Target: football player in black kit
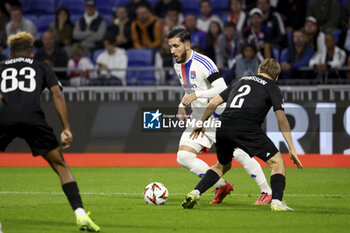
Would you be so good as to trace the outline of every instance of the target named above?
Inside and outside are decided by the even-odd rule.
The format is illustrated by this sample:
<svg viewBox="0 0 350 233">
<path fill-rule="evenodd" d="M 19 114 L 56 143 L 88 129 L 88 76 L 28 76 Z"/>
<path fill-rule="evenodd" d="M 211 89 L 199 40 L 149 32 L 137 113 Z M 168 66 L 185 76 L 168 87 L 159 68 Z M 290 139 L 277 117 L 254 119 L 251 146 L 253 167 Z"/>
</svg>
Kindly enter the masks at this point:
<svg viewBox="0 0 350 233">
<path fill-rule="evenodd" d="M 227 89 L 211 100 L 202 118 L 202 122 L 206 121 L 213 113 L 218 105 L 227 101 L 226 107 L 220 118 L 222 122 L 221 127 L 217 129 L 216 136 L 216 148 L 218 161 L 217 164 L 211 167 L 192 192 L 188 194 L 182 204 L 183 208 L 193 208 L 200 196 L 207 190 L 226 172 L 231 168 L 233 150 L 238 147 L 245 151 L 251 156 L 256 156 L 263 160 L 272 168 L 271 177 L 272 198 L 271 207 L 271 211 L 294 211 L 282 201 L 285 185 L 285 164 L 282 155 L 260 127 L 271 107 L 273 107 L 280 129 L 289 147 L 289 154 L 291 159 L 298 168 L 302 170 L 302 165 L 297 156 L 292 139 L 289 123 L 284 112 L 282 94 L 276 83 L 281 70 L 280 66 L 275 59 L 265 59 L 260 65 L 256 76 L 246 76 L 231 84 Z M 194 128 L 191 138 L 196 138 L 205 132 L 205 127 Z"/>
<path fill-rule="evenodd" d="M 10 59 L 0 63 L 0 100 L 1 104 L 0 113 L 0 151 L 4 151 L 9 143 L 18 136 L 27 142 L 31 149 L 33 156 L 42 156 L 59 176 L 63 190 L 76 215 L 76 222 L 80 230 L 99 231 L 100 227 L 95 224 L 84 210 L 77 184 L 67 164 L 64 160 L 59 143 L 56 138 L 51 127 L 46 123 L 43 111 L 40 106 L 40 95 L 45 88 L 49 89 L 53 97 L 54 104 L 61 121 L 63 128 L 61 135 L 61 140 L 62 148 L 64 149 L 69 147 L 73 137 L 69 125 L 65 101 L 55 74 L 47 64 L 33 60 L 33 45 L 34 41 L 32 35 L 23 31 L 9 37 L 8 42 L 10 49 Z"/>
</svg>

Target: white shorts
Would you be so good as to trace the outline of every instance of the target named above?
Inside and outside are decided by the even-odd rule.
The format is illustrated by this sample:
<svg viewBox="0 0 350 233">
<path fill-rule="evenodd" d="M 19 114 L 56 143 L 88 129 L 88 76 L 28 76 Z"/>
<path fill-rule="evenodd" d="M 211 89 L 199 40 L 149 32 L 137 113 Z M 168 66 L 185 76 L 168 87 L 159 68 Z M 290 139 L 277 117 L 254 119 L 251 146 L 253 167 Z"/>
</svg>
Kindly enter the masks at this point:
<svg viewBox="0 0 350 233">
<path fill-rule="evenodd" d="M 180 140 L 179 145 L 179 146 L 184 145 L 189 146 L 195 149 L 199 147 L 197 146 L 200 145 L 202 147 L 211 148 L 211 147 L 215 142 L 215 138 L 216 134 L 215 130 L 212 130 L 211 128 L 210 132 L 205 132 L 205 134 L 203 138 L 200 134 L 198 137 L 198 138 L 193 140 L 190 136 L 191 132 L 192 132 L 193 128 L 187 128 L 183 133 Z"/>
</svg>

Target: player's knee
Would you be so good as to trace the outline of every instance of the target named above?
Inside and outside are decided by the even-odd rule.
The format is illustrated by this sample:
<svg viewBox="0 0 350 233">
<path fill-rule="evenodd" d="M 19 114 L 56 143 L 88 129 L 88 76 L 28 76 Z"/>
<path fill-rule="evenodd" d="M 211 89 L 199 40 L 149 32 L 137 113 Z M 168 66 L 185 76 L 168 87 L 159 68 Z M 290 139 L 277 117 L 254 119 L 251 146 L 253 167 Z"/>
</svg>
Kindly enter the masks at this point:
<svg viewBox="0 0 350 233">
<path fill-rule="evenodd" d="M 270 166 L 271 167 L 273 172 L 282 173 L 282 175 L 285 171 L 285 163 L 283 158 L 279 152 L 277 154 L 267 161 L 267 162 Z"/>
<path fill-rule="evenodd" d="M 192 158 L 196 157 L 196 154 L 192 153 L 193 152 L 184 151 L 180 150 L 179 152 L 178 150 L 177 157 L 177 163 L 181 165 L 182 166 L 187 167 L 189 162 Z"/>
<path fill-rule="evenodd" d="M 218 162 L 213 166 L 210 168 L 215 171 L 218 175 L 219 174 L 220 177 L 231 168 L 231 163 L 230 163 L 226 165 L 221 164 L 221 163 Z"/>
</svg>

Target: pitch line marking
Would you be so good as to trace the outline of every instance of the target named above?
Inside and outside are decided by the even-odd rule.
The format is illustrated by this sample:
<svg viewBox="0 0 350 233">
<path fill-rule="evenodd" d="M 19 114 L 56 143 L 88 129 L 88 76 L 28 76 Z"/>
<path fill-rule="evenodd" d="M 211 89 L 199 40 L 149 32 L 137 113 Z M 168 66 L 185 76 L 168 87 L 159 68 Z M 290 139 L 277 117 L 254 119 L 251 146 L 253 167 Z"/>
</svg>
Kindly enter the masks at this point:
<svg viewBox="0 0 350 233">
<path fill-rule="evenodd" d="M 14 194 L 25 195 L 62 195 L 65 193 L 61 192 L 37 192 L 17 191 L 0 191 L 0 195 Z M 284 196 L 299 197 L 322 197 L 339 198 L 346 197 L 346 198 L 350 197 L 350 195 L 346 194 L 294 194 L 290 194 L 286 193 L 288 194 L 284 194 Z M 131 193 L 113 192 L 109 193 L 99 192 L 82 192 L 79 194 L 84 195 L 90 195 L 121 196 L 143 196 L 142 192 L 138 193 Z M 234 196 L 243 196 L 247 197 L 252 196 L 258 196 L 261 194 L 251 194 L 247 193 L 241 194 L 234 193 L 229 195 Z M 187 194 L 185 193 L 174 193 L 169 195 L 173 196 L 184 196 Z M 203 194 L 204 196 L 211 195 L 213 194 L 205 193 L 207 194 Z"/>
</svg>

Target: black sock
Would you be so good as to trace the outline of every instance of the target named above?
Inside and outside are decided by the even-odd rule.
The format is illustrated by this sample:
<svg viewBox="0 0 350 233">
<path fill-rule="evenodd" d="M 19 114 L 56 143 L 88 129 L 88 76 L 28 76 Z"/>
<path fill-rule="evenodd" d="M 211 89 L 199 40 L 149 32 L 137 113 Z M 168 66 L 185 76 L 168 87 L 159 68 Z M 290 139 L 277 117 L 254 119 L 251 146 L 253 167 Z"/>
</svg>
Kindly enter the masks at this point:
<svg viewBox="0 0 350 233">
<path fill-rule="evenodd" d="M 220 178 L 220 176 L 214 171 L 210 169 L 209 169 L 194 189 L 199 190 L 200 194 L 204 193 L 206 191 L 216 183 Z"/>
<path fill-rule="evenodd" d="M 77 183 L 74 181 L 62 185 L 62 188 L 73 210 L 75 210 L 80 207 L 81 208 L 83 208 L 83 206 Z"/>
<path fill-rule="evenodd" d="M 271 176 L 271 180 L 270 180 L 272 191 L 272 199 L 278 199 L 278 200 L 282 201 L 284 191 L 285 187 L 285 176 L 281 174 L 275 174 Z"/>
</svg>

